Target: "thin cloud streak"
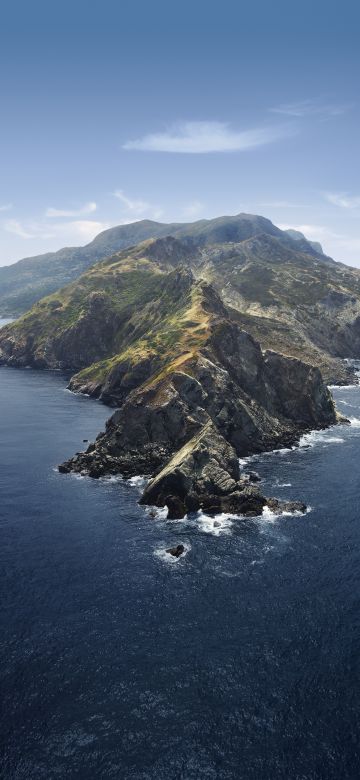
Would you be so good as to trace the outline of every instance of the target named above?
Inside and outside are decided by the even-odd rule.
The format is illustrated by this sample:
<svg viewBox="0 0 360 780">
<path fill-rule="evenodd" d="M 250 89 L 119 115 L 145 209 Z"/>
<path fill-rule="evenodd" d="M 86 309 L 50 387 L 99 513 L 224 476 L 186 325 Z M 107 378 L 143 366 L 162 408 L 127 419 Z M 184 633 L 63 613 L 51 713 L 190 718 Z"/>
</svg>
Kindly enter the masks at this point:
<svg viewBox="0 0 360 780">
<path fill-rule="evenodd" d="M 280 209 L 287 208 L 294 209 L 292 208 L 299 209 L 306 208 L 308 204 L 304 204 L 294 203 L 289 201 L 283 200 L 273 201 L 263 202 L 260 204 L 260 208 L 275 208 Z"/>
<path fill-rule="evenodd" d="M 135 199 L 128 197 L 122 189 L 118 189 L 113 192 L 114 197 L 118 199 L 124 205 L 123 219 L 128 219 L 129 222 L 145 217 L 156 220 L 160 218 L 163 214 L 163 210 L 157 206 L 155 206 L 144 200 L 140 199 Z"/>
<path fill-rule="evenodd" d="M 69 218 L 78 217 L 95 212 L 97 210 L 97 206 L 96 202 L 89 202 L 83 205 L 80 209 L 71 210 L 52 208 L 54 207 L 48 207 L 44 215 L 48 218 Z"/>
<path fill-rule="evenodd" d="M 342 115 L 348 111 L 352 105 L 326 104 L 313 100 L 305 100 L 303 101 L 286 103 L 269 109 L 271 113 L 278 114 L 295 118 L 302 118 L 310 116 L 335 117 Z"/>
<path fill-rule="evenodd" d="M 203 214 L 204 210 L 204 205 L 201 201 L 195 200 L 189 203 L 183 207 L 182 212 L 182 217 L 189 220 L 193 219 L 198 218 Z"/>
<path fill-rule="evenodd" d="M 231 129 L 228 123 L 213 121 L 182 122 L 171 127 L 167 131 L 146 135 L 142 138 L 128 141 L 122 146 L 126 150 L 134 150 L 158 152 L 189 154 L 202 154 L 211 153 L 245 151 L 271 143 L 294 134 L 296 131 L 293 125 L 261 127 L 243 131 L 236 131 Z"/>
<path fill-rule="evenodd" d="M 360 196 L 350 196 L 345 192 L 332 193 L 328 192 L 323 194 L 327 201 L 333 205 L 337 206 L 344 209 L 360 209 Z"/>
<path fill-rule="evenodd" d="M 26 239 L 31 239 L 37 237 L 33 233 L 29 232 L 29 230 L 25 228 L 21 222 L 15 219 L 10 219 L 3 222 L 3 227 L 6 232 L 13 234 L 21 238 Z"/>
<path fill-rule="evenodd" d="M 97 234 L 110 227 L 110 223 L 91 220 L 75 220 L 63 222 L 57 222 L 49 229 L 48 223 L 28 221 L 23 222 L 17 219 L 8 219 L 3 222 L 3 229 L 7 232 L 25 240 L 59 240 L 60 247 L 64 242 L 68 244 L 69 240 L 76 242 L 78 241 L 86 243 L 92 240 Z"/>
</svg>

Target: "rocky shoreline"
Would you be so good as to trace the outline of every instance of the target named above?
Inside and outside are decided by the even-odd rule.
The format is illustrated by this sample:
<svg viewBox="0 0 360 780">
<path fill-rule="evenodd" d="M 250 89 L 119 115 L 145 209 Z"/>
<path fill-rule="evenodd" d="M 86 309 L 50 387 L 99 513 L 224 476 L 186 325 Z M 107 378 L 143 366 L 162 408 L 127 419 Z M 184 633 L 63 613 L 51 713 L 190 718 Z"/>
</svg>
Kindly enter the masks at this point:
<svg viewBox="0 0 360 780">
<path fill-rule="evenodd" d="M 215 433 L 210 427 L 183 448 L 170 463 L 155 476 L 148 475 L 147 483 L 139 500 L 140 505 L 151 507 L 153 511 L 150 515 L 155 517 L 157 508 L 167 508 L 167 519 L 183 519 L 187 514 L 202 511 L 209 515 L 224 513 L 252 517 L 261 515 L 265 507 L 278 514 L 285 513 L 306 513 L 307 507 L 301 500 L 283 501 L 273 496 L 265 497 L 259 485 L 261 480 L 255 471 L 241 471 L 239 460 L 234 450 Z M 131 468 L 125 469 L 123 463 L 91 444 L 86 452 L 79 452 L 72 458 L 57 467 L 61 474 L 75 473 L 97 479 L 121 475 L 127 480 L 140 474 L 133 459 Z M 299 430 L 297 435 L 274 442 L 274 446 L 264 451 L 275 451 L 285 447 L 295 447 L 299 442 L 300 436 L 313 430 L 309 428 Z M 146 462 L 141 458 L 139 466 Z"/>
</svg>

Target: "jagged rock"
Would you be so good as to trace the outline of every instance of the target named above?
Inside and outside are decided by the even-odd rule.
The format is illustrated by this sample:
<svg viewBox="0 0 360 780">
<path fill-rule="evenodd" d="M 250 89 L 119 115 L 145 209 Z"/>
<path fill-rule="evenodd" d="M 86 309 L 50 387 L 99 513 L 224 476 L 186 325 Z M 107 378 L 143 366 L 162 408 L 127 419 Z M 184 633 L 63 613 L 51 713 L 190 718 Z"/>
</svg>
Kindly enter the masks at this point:
<svg viewBox="0 0 360 780">
<path fill-rule="evenodd" d="M 176 453 L 170 461 L 146 487 L 141 500 L 142 503 L 155 504 L 165 507 L 167 496 L 176 496 L 185 502 L 186 497 L 217 496 L 225 495 L 235 489 L 240 476 L 238 459 L 234 450 L 217 431 L 212 422 L 208 421 L 200 432 L 196 435 Z"/>
<path fill-rule="evenodd" d="M 273 511 L 279 513 L 289 512 L 293 513 L 298 512 L 305 513 L 307 509 L 306 504 L 300 501 L 285 501 L 279 500 L 275 498 L 268 498 L 266 502 L 268 507 Z"/>
<path fill-rule="evenodd" d="M 72 468 L 71 463 L 63 463 L 58 465 L 58 469 L 59 473 L 66 474 L 70 473 L 73 469 Z"/>
<path fill-rule="evenodd" d="M 245 475 L 251 483 L 256 483 L 261 481 L 261 478 L 257 472 L 251 471 Z"/>
<path fill-rule="evenodd" d="M 165 551 L 174 557 L 178 558 L 185 552 L 185 548 L 183 544 L 179 544 L 175 547 L 169 548 Z"/>
<path fill-rule="evenodd" d="M 184 502 L 178 496 L 170 495 L 165 498 L 165 503 L 168 509 L 167 519 L 180 519 L 184 517 L 186 513 L 186 507 Z"/>
<path fill-rule="evenodd" d="M 212 422 L 208 422 L 201 431 L 182 448 L 174 456 L 164 468 L 145 488 L 140 503 L 168 507 L 168 518 L 181 518 L 189 511 L 196 511 L 201 508 L 205 512 L 215 514 L 223 512 L 253 516 L 260 514 L 266 502 L 259 490 L 240 478 L 238 458 L 235 451 L 218 432 Z"/>
</svg>

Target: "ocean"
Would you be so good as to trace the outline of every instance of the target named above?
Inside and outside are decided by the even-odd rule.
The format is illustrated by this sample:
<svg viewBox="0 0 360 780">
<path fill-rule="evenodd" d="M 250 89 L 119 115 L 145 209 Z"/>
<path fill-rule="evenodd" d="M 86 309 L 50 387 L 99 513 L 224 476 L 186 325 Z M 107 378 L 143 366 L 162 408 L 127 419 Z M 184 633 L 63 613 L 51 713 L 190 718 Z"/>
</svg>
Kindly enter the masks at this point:
<svg viewBox="0 0 360 780">
<path fill-rule="evenodd" d="M 264 494 L 305 501 L 310 509 L 305 516 L 265 514 L 253 520 L 222 516 L 216 520 L 200 515 L 181 521 L 166 521 L 162 512 L 155 520 L 137 504 L 141 483 L 114 479 L 95 480 L 59 474 L 55 465 L 82 448 L 102 429 L 111 411 L 96 401 L 69 393 L 62 373 L 2 368 L 0 372 L 0 568 L 1 622 L 0 630 L 1 744 L 0 776 L 8 780 L 67 778 L 116 778 L 120 780 L 275 780 L 359 778 L 360 771 L 359 724 L 360 610 L 360 386 L 334 389 L 338 407 L 353 423 L 304 436 L 300 447 L 251 458 L 251 467 L 260 473 Z M 184 543 L 187 554 L 176 561 L 165 554 L 167 546 Z"/>
</svg>

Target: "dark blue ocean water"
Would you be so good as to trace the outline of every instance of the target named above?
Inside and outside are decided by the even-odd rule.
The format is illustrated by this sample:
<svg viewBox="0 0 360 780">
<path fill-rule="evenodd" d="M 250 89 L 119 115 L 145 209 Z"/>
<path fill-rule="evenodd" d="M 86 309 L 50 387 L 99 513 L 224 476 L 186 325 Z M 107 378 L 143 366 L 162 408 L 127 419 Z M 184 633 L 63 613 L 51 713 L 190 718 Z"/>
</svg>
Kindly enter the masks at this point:
<svg viewBox="0 0 360 780">
<path fill-rule="evenodd" d="M 0 368 L 0 541 L 1 632 L 0 637 L 1 735 L 0 777 L 10 780 L 66 778 L 116 778 L 120 780 L 188 780 L 358 778 L 360 773 L 359 722 L 360 583 L 360 428 L 357 424 L 310 436 L 301 449 L 258 457 L 251 463 L 265 479 L 264 490 L 277 496 L 304 499 L 313 509 L 305 516 L 266 517 L 246 521 L 222 518 L 220 528 L 203 518 L 190 523 L 153 520 L 136 503 L 139 489 L 123 482 L 98 481 L 59 475 L 53 467 L 101 430 L 109 411 L 98 403 L 67 393 L 62 375 Z M 336 390 L 342 412 L 360 419 L 360 388 Z M 161 550 L 179 541 L 187 544 L 188 554 L 178 561 L 166 561 Z"/>
</svg>

